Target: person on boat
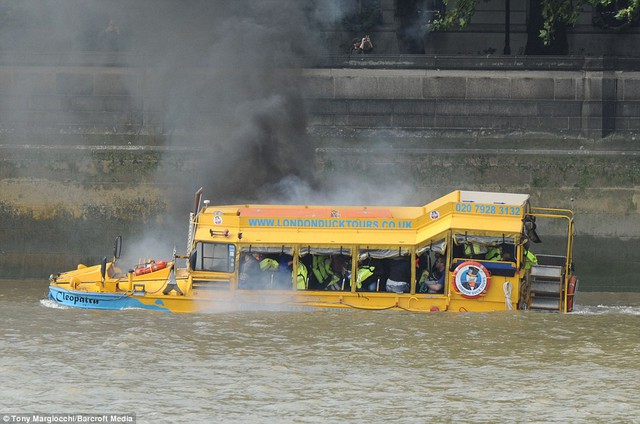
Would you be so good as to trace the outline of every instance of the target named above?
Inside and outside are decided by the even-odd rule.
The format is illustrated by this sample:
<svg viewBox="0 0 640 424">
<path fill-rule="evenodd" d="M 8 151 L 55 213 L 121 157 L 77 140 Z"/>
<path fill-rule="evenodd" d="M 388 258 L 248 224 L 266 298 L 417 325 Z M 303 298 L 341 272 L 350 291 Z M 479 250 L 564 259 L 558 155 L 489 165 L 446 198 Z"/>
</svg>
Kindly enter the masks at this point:
<svg viewBox="0 0 640 424">
<path fill-rule="evenodd" d="M 464 251 L 465 257 L 472 259 L 477 259 L 484 258 L 487 252 L 487 247 L 480 243 L 473 241 L 464 241 Z"/>
<path fill-rule="evenodd" d="M 411 271 L 411 263 L 409 259 L 405 257 L 397 257 L 392 259 L 390 263 L 389 274 L 386 284 L 386 292 L 403 293 L 409 293 L 410 289 Z"/>
<path fill-rule="evenodd" d="M 373 277 L 376 270 L 376 267 L 371 263 L 366 264 L 361 264 L 358 268 L 356 276 L 356 283 L 357 291 L 377 291 L 378 287 L 378 279 Z"/>
<path fill-rule="evenodd" d="M 332 257 L 329 255 L 313 255 L 312 271 L 319 284 L 326 290 L 340 290 L 340 285 L 341 277 L 334 272 L 332 265 Z"/>
<path fill-rule="evenodd" d="M 258 253 L 259 257 L 255 259 L 259 260 L 259 267 L 261 271 L 277 272 L 279 270 L 280 266 L 280 265 L 277 260 L 274 259 L 269 257 L 265 257 L 259 254 Z"/>
<path fill-rule="evenodd" d="M 524 258 L 523 262 L 524 268 L 525 271 L 530 269 L 533 265 L 537 265 L 538 261 L 536 255 L 526 248 L 529 246 L 525 246 L 523 250 Z"/>
<path fill-rule="evenodd" d="M 443 256 L 437 254 L 435 263 L 430 270 L 424 270 L 419 280 L 420 292 L 427 293 L 443 293 L 445 272 L 445 261 Z"/>
<path fill-rule="evenodd" d="M 283 289 L 287 290 L 292 288 L 293 265 L 293 259 L 291 255 L 282 253 L 278 257 L 276 261 L 278 263 L 278 267 L 272 272 L 275 272 L 274 279 L 274 288 Z"/>
<path fill-rule="evenodd" d="M 308 287 L 308 270 L 306 266 L 300 261 L 298 263 L 297 275 L 293 275 L 293 259 L 289 264 L 292 270 L 292 277 L 294 277 L 296 281 L 296 288 L 299 290 L 306 290 Z"/>
<path fill-rule="evenodd" d="M 251 289 L 256 288 L 256 282 L 260 274 L 260 270 L 259 261 L 260 254 L 250 254 L 246 253 L 248 254 L 243 254 L 243 258 L 241 263 L 239 277 L 239 288 L 246 289 Z"/>
<path fill-rule="evenodd" d="M 497 246 L 492 246 L 488 247 L 487 252 L 485 255 L 485 259 L 491 261 L 498 261 L 502 260 L 502 257 L 503 253 L 501 247 Z"/>
<path fill-rule="evenodd" d="M 333 272 L 339 277 L 338 286 L 337 290 L 345 290 L 350 291 L 351 264 L 351 260 L 349 256 L 343 255 L 333 255 L 331 264 Z"/>
</svg>

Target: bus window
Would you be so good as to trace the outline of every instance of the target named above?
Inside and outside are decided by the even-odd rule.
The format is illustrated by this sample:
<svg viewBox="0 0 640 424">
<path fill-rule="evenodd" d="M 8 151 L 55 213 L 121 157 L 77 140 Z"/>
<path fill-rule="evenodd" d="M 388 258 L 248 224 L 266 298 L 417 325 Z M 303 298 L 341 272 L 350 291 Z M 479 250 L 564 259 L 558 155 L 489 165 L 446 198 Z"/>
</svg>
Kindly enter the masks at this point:
<svg viewBox="0 0 640 424">
<path fill-rule="evenodd" d="M 231 244 L 221 243 L 197 243 L 193 252 L 193 261 L 192 259 L 193 270 L 200 271 L 205 271 L 231 273 L 235 271 L 235 246 Z"/>
<path fill-rule="evenodd" d="M 411 285 L 411 277 L 412 265 L 410 260 L 411 252 L 405 248 L 391 247 L 387 249 L 377 249 L 363 248 L 359 250 L 359 258 L 358 269 L 362 277 L 363 273 L 368 274 L 368 272 L 360 271 L 365 266 L 369 266 L 373 265 L 373 276 L 369 277 L 369 281 L 362 281 L 366 284 L 361 287 L 359 291 L 373 291 L 375 280 L 375 287 L 376 291 L 386 291 L 400 293 L 409 293 Z"/>
<path fill-rule="evenodd" d="M 422 255 L 418 257 L 418 266 L 416 272 L 417 283 L 416 292 L 421 293 L 440 294 L 444 293 L 444 289 L 446 270 L 446 257 L 440 254 L 427 251 Z"/>
<path fill-rule="evenodd" d="M 291 290 L 293 287 L 293 248 L 281 246 L 250 246 L 241 248 L 240 255 L 239 278 L 238 289 L 261 290 Z"/>
<path fill-rule="evenodd" d="M 300 248 L 300 261 L 298 267 L 304 266 L 307 272 L 308 282 L 307 286 L 309 290 L 320 290 L 351 291 L 351 264 L 352 254 L 350 249 L 342 247 L 338 248 L 325 248 L 319 247 L 307 246 Z"/>
</svg>

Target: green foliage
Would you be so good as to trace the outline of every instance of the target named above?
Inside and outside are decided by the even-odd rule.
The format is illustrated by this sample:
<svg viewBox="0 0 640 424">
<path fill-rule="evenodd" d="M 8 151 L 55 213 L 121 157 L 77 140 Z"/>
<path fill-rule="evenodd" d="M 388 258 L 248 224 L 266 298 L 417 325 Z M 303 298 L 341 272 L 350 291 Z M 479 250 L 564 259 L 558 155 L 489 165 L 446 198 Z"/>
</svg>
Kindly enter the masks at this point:
<svg viewBox="0 0 640 424">
<path fill-rule="evenodd" d="M 640 0 L 628 0 L 628 6 L 618 9 L 618 12 L 615 17 L 620 20 L 626 21 L 627 22 L 631 22 L 638 19 L 638 17 L 640 14 Z M 610 3 L 612 1 L 610 0 L 606 2 L 602 0 L 602 4 L 603 6 Z"/>
<path fill-rule="evenodd" d="M 541 29 L 539 34 L 545 45 L 549 44 L 553 38 L 556 28 L 560 25 L 565 25 L 572 26 L 576 21 L 582 11 L 585 4 L 593 6 L 609 6 L 613 0 L 540 0 L 542 5 L 542 13 L 544 20 L 543 28 Z M 447 10 L 445 16 L 436 17 L 433 21 L 426 23 L 431 30 L 443 30 L 457 27 L 462 28 L 466 27 L 470 22 L 475 12 L 478 0 L 458 0 L 453 8 Z M 630 22 L 638 17 L 640 10 L 640 0 L 628 0 L 628 6 L 619 9 L 616 18 Z M 449 0 L 444 0 L 445 4 L 449 4 Z"/>
<path fill-rule="evenodd" d="M 448 9 L 444 16 L 436 16 L 435 19 L 428 23 L 430 30 L 441 30 L 455 27 L 464 28 L 470 23 L 471 19 L 475 12 L 476 7 L 479 0 L 458 0 L 454 8 Z M 448 5 L 449 0 L 444 0 L 445 5 Z"/>
</svg>

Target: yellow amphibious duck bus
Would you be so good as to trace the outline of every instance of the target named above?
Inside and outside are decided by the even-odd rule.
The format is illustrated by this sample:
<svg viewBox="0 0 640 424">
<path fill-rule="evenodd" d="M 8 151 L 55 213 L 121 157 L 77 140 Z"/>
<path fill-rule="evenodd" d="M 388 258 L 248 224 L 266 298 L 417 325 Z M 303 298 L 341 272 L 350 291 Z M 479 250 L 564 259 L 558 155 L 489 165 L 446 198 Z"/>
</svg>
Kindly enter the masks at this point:
<svg viewBox="0 0 640 424">
<path fill-rule="evenodd" d="M 73 307 L 104 309 L 145 308 L 178 312 L 274 308 L 288 310 L 322 309 L 327 310 L 402 310 L 415 312 L 533 310 L 571 312 L 578 283 L 572 268 L 574 224 L 571 210 L 532 207 L 527 194 L 468 191 L 455 191 L 421 207 L 294 206 L 290 205 L 238 205 L 212 206 L 208 200 L 203 201 L 200 189 L 196 195 L 195 210 L 190 216 L 187 253 L 164 261 L 148 261 L 124 272 L 118 266 L 121 238 L 116 239 L 113 260 L 89 267 L 80 264 L 76 270 L 50 276 L 50 298 L 55 302 Z M 536 227 L 543 222 L 549 222 L 554 234 L 554 254 L 542 254 Z"/>
</svg>

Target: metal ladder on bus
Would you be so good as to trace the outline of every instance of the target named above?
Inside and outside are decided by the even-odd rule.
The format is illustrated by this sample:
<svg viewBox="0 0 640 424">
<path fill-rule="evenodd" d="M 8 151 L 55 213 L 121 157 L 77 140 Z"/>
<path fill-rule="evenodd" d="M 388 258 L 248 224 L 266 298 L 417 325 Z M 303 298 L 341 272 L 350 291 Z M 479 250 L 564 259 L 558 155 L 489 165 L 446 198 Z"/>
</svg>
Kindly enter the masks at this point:
<svg viewBox="0 0 640 424">
<path fill-rule="evenodd" d="M 556 265 L 535 265 L 531 267 L 529 275 L 530 289 L 529 297 L 530 301 L 527 309 L 534 310 L 556 312 L 561 312 L 563 307 L 564 271 L 564 267 Z"/>
</svg>

